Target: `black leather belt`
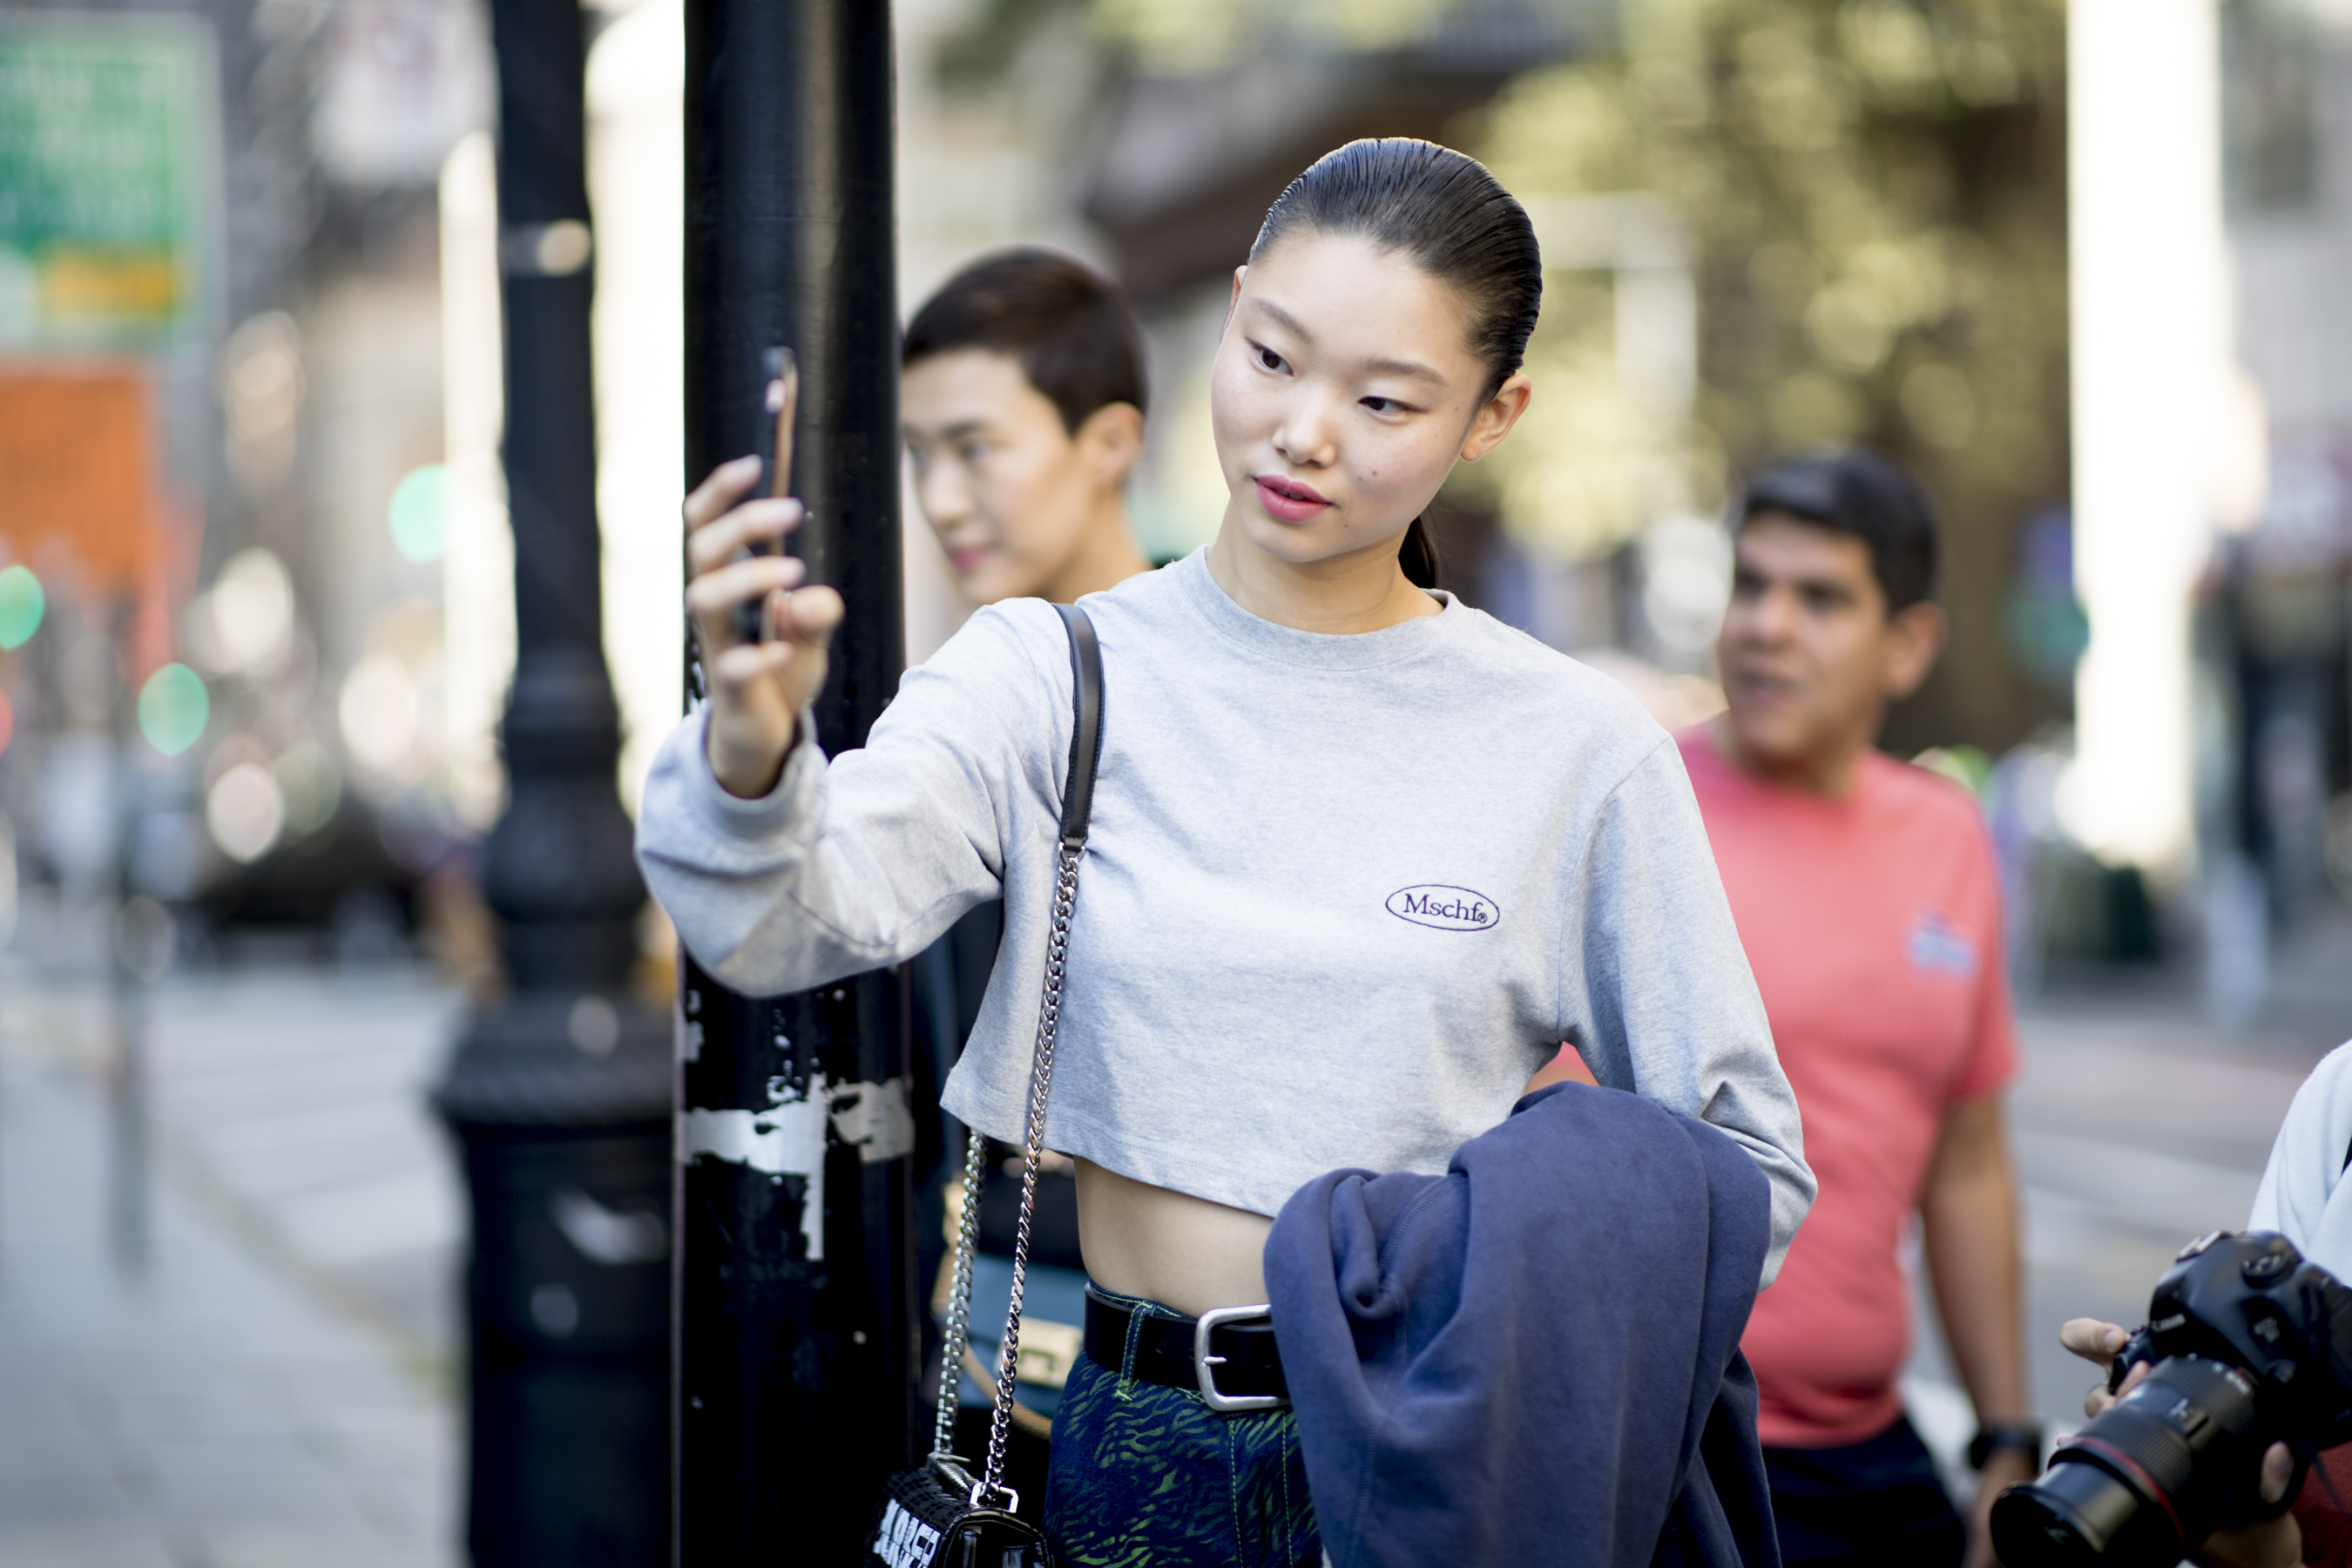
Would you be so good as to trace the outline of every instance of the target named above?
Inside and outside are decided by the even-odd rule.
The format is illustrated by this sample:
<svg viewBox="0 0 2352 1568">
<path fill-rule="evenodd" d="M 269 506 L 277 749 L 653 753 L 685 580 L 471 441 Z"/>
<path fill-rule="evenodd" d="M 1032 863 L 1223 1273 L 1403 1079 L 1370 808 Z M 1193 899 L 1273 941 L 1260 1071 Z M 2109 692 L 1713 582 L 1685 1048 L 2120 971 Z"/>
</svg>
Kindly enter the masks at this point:
<svg viewBox="0 0 2352 1568">
<path fill-rule="evenodd" d="M 1276 1408 L 1287 1405 L 1287 1391 L 1266 1306 L 1218 1309 L 1199 1319 L 1145 1314 L 1137 1333 L 1132 1376 L 1155 1384 L 1197 1392 L 1213 1409 L 1228 1413 Z M 1114 1373 L 1125 1369 L 1132 1313 L 1128 1308 L 1087 1287 L 1083 1342 L 1085 1354 Z"/>
</svg>

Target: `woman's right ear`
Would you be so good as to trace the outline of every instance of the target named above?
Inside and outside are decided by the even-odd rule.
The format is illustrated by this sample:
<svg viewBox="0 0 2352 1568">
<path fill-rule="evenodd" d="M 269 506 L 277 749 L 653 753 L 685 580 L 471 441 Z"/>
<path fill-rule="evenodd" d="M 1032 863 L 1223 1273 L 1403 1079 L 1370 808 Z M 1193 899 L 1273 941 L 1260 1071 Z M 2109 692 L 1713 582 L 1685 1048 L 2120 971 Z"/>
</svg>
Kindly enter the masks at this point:
<svg viewBox="0 0 2352 1568">
<path fill-rule="evenodd" d="M 1246 263 L 1234 268 L 1226 312 L 1220 330 L 1221 337 L 1225 327 L 1229 325 L 1247 273 L 1249 268 Z"/>
<path fill-rule="evenodd" d="M 1458 455 L 1463 461 L 1476 462 L 1497 447 L 1525 412 L 1532 397 L 1532 380 L 1523 372 L 1516 372 L 1507 378 L 1475 415 Z"/>
</svg>

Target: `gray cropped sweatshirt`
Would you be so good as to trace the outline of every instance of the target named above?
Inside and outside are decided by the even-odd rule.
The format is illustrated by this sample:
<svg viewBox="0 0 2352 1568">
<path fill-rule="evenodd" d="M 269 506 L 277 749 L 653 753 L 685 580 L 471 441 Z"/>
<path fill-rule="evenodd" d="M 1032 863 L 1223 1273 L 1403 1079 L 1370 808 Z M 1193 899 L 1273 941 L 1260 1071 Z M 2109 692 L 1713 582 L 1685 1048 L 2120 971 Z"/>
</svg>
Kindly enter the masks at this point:
<svg viewBox="0 0 2352 1568">
<path fill-rule="evenodd" d="M 1441 1174 L 1456 1148 L 1503 1121 L 1531 1073 L 1570 1041 L 1601 1080 L 1720 1128 L 1748 1152 L 1772 1185 L 1769 1281 L 1814 1194 L 1799 1121 L 1675 744 L 1614 682 L 1462 604 L 1367 635 L 1320 636 L 1257 619 L 1223 592 L 1199 553 L 1081 602 L 1098 630 L 1107 670 L 1105 739 L 1073 929 L 1047 1144 L 1138 1180 L 1270 1216 L 1306 1181 L 1341 1166 Z M 974 904 L 1003 896 L 1006 932 L 978 1025 L 944 1094 L 949 1110 L 995 1137 L 1018 1140 L 1034 1030 L 1073 700 L 1066 636 L 1049 605 L 1021 600 L 984 609 L 903 685 L 864 746 L 827 762 L 808 722 L 773 791 L 757 801 L 727 795 L 708 768 L 700 714 L 685 720 L 662 749 L 643 794 L 637 850 L 650 884 L 696 958 L 721 981 L 753 994 L 790 992 L 912 957 Z"/>
</svg>

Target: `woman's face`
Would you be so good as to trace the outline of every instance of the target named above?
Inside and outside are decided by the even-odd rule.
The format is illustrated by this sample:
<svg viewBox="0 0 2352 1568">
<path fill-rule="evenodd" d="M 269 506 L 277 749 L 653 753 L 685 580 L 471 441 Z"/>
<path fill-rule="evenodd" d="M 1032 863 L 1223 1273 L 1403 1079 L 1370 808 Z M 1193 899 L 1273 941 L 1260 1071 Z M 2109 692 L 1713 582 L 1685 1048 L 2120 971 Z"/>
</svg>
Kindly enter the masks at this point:
<svg viewBox="0 0 2352 1568">
<path fill-rule="evenodd" d="M 1498 443 L 1527 403 L 1527 377 L 1514 374 L 1491 398 L 1482 397 L 1488 372 L 1468 347 L 1466 313 L 1458 292 L 1396 253 L 1382 253 L 1362 237 L 1307 231 L 1293 233 L 1236 275 L 1234 298 L 1212 370 L 1211 405 L 1216 448 L 1231 493 L 1226 518 L 1252 544 L 1278 559 L 1300 566 L 1380 548 L 1394 552 L 1396 539 L 1432 500 L 1456 460 L 1475 460 Z"/>
</svg>

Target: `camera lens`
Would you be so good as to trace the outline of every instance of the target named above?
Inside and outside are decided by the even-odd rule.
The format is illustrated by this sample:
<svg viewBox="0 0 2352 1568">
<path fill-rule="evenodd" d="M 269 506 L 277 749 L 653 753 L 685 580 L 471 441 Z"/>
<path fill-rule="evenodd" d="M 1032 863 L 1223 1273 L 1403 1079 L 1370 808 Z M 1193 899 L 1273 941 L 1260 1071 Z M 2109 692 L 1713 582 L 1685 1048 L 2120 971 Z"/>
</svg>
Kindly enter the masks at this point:
<svg viewBox="0 0 2352 1568">
<path fill-rule="evenodd" d="M 1996 1551 L 2011 1568 L 2100 1563 L 2121 1568 L 2168 1568 L 2211 1533 L 2218 1504 L 2241 1479 L 2260 1445 L 2252 1433 L 2256 1418 L 2252 1385 L 2243 1373 L 2217 1361 L 2173 1356 L 2160 1363 L 2145 1381 L 2061 1447 L 2040 1480 L 2010 1489 L 1996 1501 L 1991 1521 Z"/>
<path fill-rule="evenodd" d="M 1990 1520 L 1996 1552 L 2003 1563 L 2064 1568 L 2104 1563 L 2108 1548 L 2124 1534 L 2142 1504 L 2138 1494 L 2095 1463 L 2054 1463 L 2039 1481 L 2008 1488 L 1995 1502 Z"/>
</svg>

